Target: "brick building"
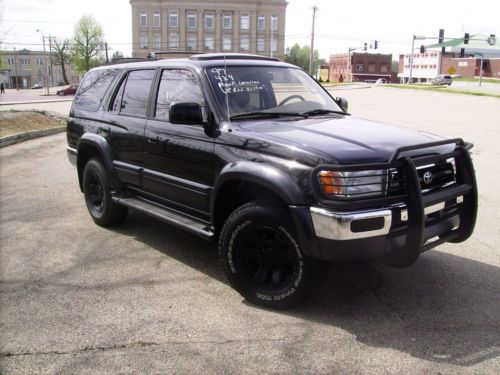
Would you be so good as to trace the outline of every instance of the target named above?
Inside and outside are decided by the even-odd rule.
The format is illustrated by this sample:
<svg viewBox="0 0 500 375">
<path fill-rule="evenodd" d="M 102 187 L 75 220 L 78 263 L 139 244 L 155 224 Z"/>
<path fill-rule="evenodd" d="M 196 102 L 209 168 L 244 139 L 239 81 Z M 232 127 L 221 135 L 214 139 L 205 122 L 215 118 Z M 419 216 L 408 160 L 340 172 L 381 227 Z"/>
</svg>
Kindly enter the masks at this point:
<svg viewBox="0 0 500 375">
<path fill-rule="evenodd" d="M 217 0 L 213 1 L 159 0 L 130 0 L 132 11 L 132 32 L 133 46 L 132 53 L 133 57 L 146 57 L 148 53 L 160 51 L 172 53 L 176 57 L 183 57 L 199 52 L 233 52 L 259 54 L 284 59 L 286 0 Z"/>
<path fill-rule="evenodd" d="M 329 78 L 331 82 L 341 82 L 345 81 L 362 82 L 372 82 L 381 79 L 386 79 L 387 81 L 391 81 L 391 74 L 392 54 L 381 54 L 359 53 L 354 52 L 351 56 L 349 70 L 347 69 L 349 61 L 347 54 L 335 54 L 330 56 L 330 73 Z M 346 79 L 349 74 L 350 79 Z"/>
<path fill-rule="evenodd" d="M 24 49 L 17 51 L 2 51 L 0 57 L 2 60 L 2 67 L 0 70 L 0 81 L 8 88 L 28 88 L 37 83 L 43 85 L 56 86 L 63 81 L 61 66 L 52 64 L 52 73 L 49 77 L 47 74 L 47 64 L 50 64 L 50 56 L 49 52 L 37 51 L 32 51 Z M 65 70 L 67 78 L 70 83 L 75 83 L 79 82 L 79 76 L 73 70 L 70 64 L 65 64 Z M 48 78 L 48 82 L 44 81 Z"/>
</svg>

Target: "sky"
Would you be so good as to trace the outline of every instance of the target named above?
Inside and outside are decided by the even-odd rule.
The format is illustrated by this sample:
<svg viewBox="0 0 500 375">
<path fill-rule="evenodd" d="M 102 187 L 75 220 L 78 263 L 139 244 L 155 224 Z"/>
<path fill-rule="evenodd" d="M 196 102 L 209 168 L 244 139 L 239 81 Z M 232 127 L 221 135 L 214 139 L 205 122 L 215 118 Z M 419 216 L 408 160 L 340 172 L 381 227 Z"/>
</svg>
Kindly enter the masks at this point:
<svg viewBox="0 0 500 375">
<path fill-rule="evenodd" d="M 500 0 L 485 0 L 475 3 L 456 0 L 421 0 L 412 2 L 397 0 L 380 1 L 288 0 L 285 42 L 287 47 L 297 43 L 301 45 L 310 44 L 312 24 L 312 9 L 315 4 L 318 8 L 315 31 L 315 48 L 319 50 L 320 57 L 328 59 L 331 53 L 345 53 L 348 48 L 362 47 L 364 42 L 378 41 L 379 50 L 371 52 L 391 53 L 396 61 L 398 54 L 410 52 L 412 35 L 437 37 L 440 28 L 445 28 L 445 37 L 462 37 L 465 32 L 472 34 L 480 33 L 488 35 L 495 34 L 500 41 Z M 124 52 L 126 57 L 131 54 L 132 33 L 131 28 L 131 8 L 128 0 L 0 0 L 0 8 L 3 17 L 0 26 L 4 49 L 21 49 L 42 50 L 42 37 L 36 30 L 41 30 L 44 35 L 51 35 L 60 38 L 68 38 L 72 36 L 75 24 L 83 14 L 91 14 L 102 25 L 111 54 L 115 49 Z M 436 42 L 429 38 L 427 45 Z"/>
</svg>

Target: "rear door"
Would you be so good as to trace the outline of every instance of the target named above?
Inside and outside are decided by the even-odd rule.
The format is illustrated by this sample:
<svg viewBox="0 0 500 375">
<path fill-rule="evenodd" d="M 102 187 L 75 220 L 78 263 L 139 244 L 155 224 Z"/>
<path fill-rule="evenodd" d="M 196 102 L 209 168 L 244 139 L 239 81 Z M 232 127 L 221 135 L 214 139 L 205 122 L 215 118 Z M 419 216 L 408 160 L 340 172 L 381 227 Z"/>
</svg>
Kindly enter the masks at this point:
<svg viewBox="0 0 500 375">
<path fill-rule="evenodd" d="M 144 165 L 144 134 L 148 113 L 148 105 L 155 74 L 155 69 L 140 69 L 128 71 L 123 77 L 116 89 L 109 106 L 103 117 L 107 127 L 103 130 L 108 133 L 107 138 L 113 152 L 113 164 L 120 180 L 131 188 L 143 189 L 141 176 Z"/>
<path fill-rule="evenodd" d="M 146 127 L 146 133 L 144 181 L 144 188 L 156 200 L 160 203 L 205 220 L 209 219 L 210 203 L 210 194 L 214 183 L 213 164 L 213 158 L 214 140 L 205 134 L 203 124 L 189 125 L 173 124 L 169 122 L 169 108 L 172 103 L 188 102 L 201 104 L 205 121 L 207 117 L 206 102 L 195 72 L 185 69 L 164 69 L 161 73 L 161 77 L 154 101 L 155 105 Z"/>
</svg>

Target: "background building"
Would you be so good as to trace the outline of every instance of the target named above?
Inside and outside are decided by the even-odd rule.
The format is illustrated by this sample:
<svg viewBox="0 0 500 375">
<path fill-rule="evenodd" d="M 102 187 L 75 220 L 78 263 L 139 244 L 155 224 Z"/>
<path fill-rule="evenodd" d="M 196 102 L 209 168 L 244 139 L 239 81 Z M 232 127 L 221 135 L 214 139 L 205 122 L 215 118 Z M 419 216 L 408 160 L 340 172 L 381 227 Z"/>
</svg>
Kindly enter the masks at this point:
<svg viewBox="0 0 500 375">
<path fill-rule="evenodd" d="M 3 82 L 7 88 L 28 88 L 37 83 L 46 87 L 45 79 L 48 79 L 48 86 L 56 86 L 63 81 L 61 66 L 52 64 L 52 73 L 50 77 L 47 74 L 47 64 L 50 65 L 50 56 L 49 52 L 37 51 L 32 51 L 25 49 L 17 51 L 2 51 L 0 56 L 2 60 L 2 67 L 0 70 L 0 82 Z M 66 75 L 69 83 L 79 83 L 79 77 L 73 70 L 70 64 L 65 64 Z"/>
<path fill-rule="evenodd" d="M 412 79 L 413 82 L 427 82 L 433 79 L 437 74 L 447 74 L 460 76 L 470 78 L 480 75 L 482 57 L 483 76 L 487 77 L 500 78 L 500 43 L 493 42 L 488 35 L 478 34 L 471 35 L 467 44 L 463 38 L 451 39 L 444 42 L 425 46 L 425 52 L 421 53 L 414 52 L 413 56 Z M 399 65 L 398 76 L 401 82 L 408 82 L 411 68 L 411 54 L 406 54 L 399 57 Z"/>
<path fill-rule="evenodd" d="M 349 59 L 347 54 L 335 54 L 330 56 L 330 71 L 329 78 L 331 82 L 344 82 L 348 80 L 347 78 L 348 72 L 353 82 L 373 82 L 381 78 L 391 82 L 391 74 L 392 54 L 381 54 L 359 53 L 355 52 L 351 54 L 349 72 L 347 68 Z"/>
<path fill-rule="evenodd" d="M 233 52 L 259 54 L 284 59 L 285 45 L 285 19 L 287 2 L 283 0 L 226 0 L 204 1 L 171 0 L 167 1 L 157 0 L 131 0 L 132 14 L 132 32 L 133 46 L 132 53 L 133 57 L 146 57 L 150 52 L 160 51 L 172 53 L 176 57 L 188 56 L 197 52 Z"/>
</svg>

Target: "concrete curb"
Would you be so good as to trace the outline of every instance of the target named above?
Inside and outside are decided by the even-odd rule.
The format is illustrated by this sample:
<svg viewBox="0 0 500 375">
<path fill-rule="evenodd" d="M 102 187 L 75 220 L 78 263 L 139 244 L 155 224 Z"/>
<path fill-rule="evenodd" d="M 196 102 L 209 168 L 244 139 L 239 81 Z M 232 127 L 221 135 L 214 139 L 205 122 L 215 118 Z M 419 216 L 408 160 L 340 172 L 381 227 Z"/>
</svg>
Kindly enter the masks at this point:
<svg viewBox="0 0 500 375">
<path fill-rule="evenodd" d="M 50 103 L 66 102 L 73 101 L 73 98 L 70 99 L 59 99 L 39 100 L 27 101 L 23 101 L 15 102 L 17 101 L 9 102 L 2 102 L 1 101 L 0 106 L 4 106 L 11 105 L 9 106 L 16 105 L 39 104 Z"/>
<path fill-rule="evenodd" d="M 0 138 L 0 148 L 4 147 L 25 141 L 46 136 L 51 135 L 58 133 L 64 132 L 66 129 L 65 125 L 60 127 L 52 128 L 33 131 Z"/>
</svg>

